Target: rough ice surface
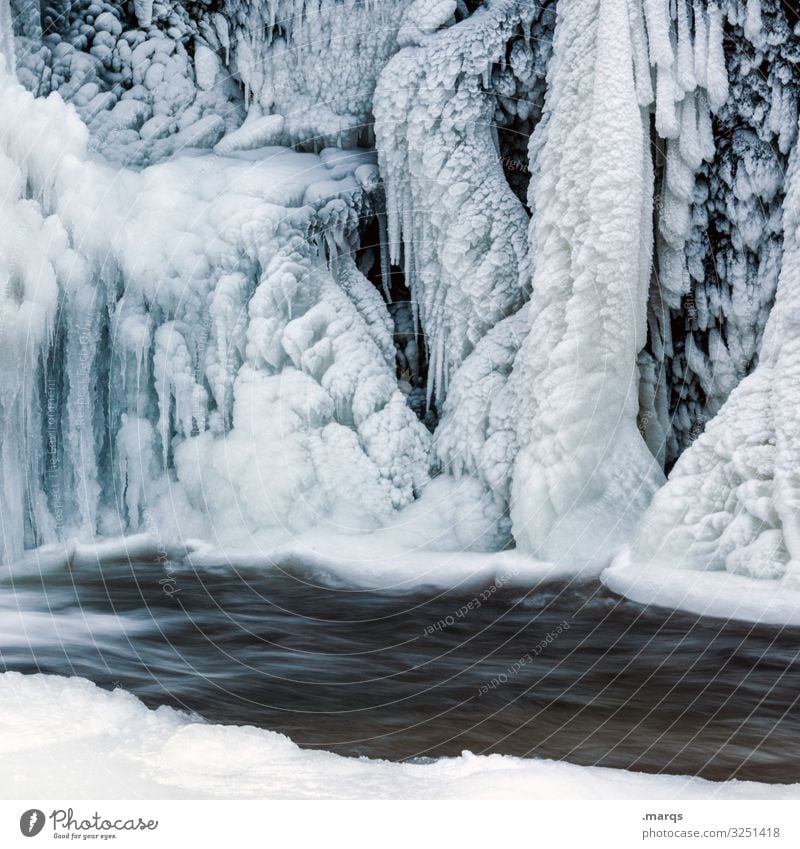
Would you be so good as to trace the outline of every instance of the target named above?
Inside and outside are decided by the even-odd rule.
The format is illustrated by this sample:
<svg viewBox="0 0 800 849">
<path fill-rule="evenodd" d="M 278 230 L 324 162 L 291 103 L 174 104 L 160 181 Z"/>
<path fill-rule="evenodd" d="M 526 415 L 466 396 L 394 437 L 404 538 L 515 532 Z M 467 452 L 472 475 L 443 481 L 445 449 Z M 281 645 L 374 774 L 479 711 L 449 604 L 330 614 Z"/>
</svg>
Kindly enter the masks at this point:
<svg viewBox="0 0 800 849">
<path fill-rule="evenodd" d="M 511 379 L 518 401 L 516 414 L 519 448 L 513 467 L 511 514 L 516 543 L 546 559 L 602 560 L 623 541 L 661 481 L 661 471 L 637 429 L 638 395 L 637 355 L 645 340 L 645 317 L 651 253 L 651 172 L 647 117 L 637 99 L 628 6 L 625 0 L 583 0 L 560 7 L 544 117 L 532 140 L 533 162 L 531 241 L 533 274 L 530 330 L 516 359 Z M 607 52 L 603 46 L 616 37 L 616 50 Z"/>
<path fill-rule="evenodd" d="M 798 786 L 736 781 L 716 783 L 697 778 L 651 775 L 551 761 L 497 755 L 479 756 L 468 753 L 426 764 L 404 763 L 345 757 L 324 751 L 302 750 L 285 735 L 252 727 L 214 725 L 168 707 L 149 710 L 136 697 L 120 689 L 106 692 L 85 679 L 0 673 L 0 749 L 5 767 L 0 782 L 4 799 L 54 798 L 87 799 L 177 798 L 406 799 L 540 798 L 545 799 L 797 799 Z M 61 753 L 54 769 L 53 750 Z"/>
<path fill-rule="evenodd" d="M 392 263 L 402 263 L 412 303 L 417 311 L 428 352 L 428 399 L 443 401 L 453 372 L 492 326 L 522 306 L 528 284 L 526 230 L 528 217 L 504 177 L 492 119 L 496 102 L 483 83 L 521 20 L 523 3 L 511 0 L 494 3 L 454 26 L 439 30 L 453 14 L 456 2 L 432 4 L 419 0 L 410 6 L 400 33 L 402 48 L 384 69 L 375 95 L 376 139 L 386 190 L 389 246 Z"/>
<path fill-rule="evenodd" d="M 720 570 L 751 577 L 776 580 L 788 589 L 800 590 L 800 414 L 797 404 L 800 385 L 800 149 L 796 146 L 787 176 L 784 209 L 784 253 L 776 300 L 766 327 L 758 367 L 734 389 L 724 406 L 675 466 L 668 482 L 656 495 L 638 533 L 631 552 L 631 560 L 645 570 L 649 564 L 664 567 L 676 564 L 695 570 Z"/>
<path fill-rule="evenodd" d="M 425 561 L 412 575 L 453 568 L 444 553 L 471 552 L 468 570 L 500 551 L 591 574 L 631 543 L 631 569 L 692 566 L 787 588 L 798 579 L 798 447 L 792 407 L 798 192 L 785 178 L 798 130 L 800 21 L 782 0 L 469 0 L 227 0 L 211 5 L 185 0 L 0 1 L 0 506 L 5 564 L 38 549 L 54 559 L 118 556 L 128 535 L 136 552 L 315 550 L 344 563 L 346 552 L 376 548 L 353 572 L 369 582 L 365 563 Z M 665 472 L 671 476 L 636 529 Z M 399 566 L 383 576 L 402 582 Z"/>
<path fill-rule="evenodd" d="M 231 157 L 187 154 L 140 171 L 116 170 L 88 159 L 85 127 L 57 95 L 36 100 L 5 70 L 1 80 L 5 234 L 14 241 L 3 252 L 7 281 L 4 325 L 3 446 L 4 560 L 19 558 L 24 546 L 54 542 L 57 537 L 142 530 L 162 499 L 169 509 L 156 511 L 164 535 L 240 537 L 268 525 L 293 533 L 321 520 L 345 528 L 376 526 L 411 500 L 427 479 L 429 435 L 408 406 L 397 385 L 388 319 L 375 310 L 380 298 L 355 265 L 351 257 L 359 214 L 367 214 L 374 167 L 371 154 L 324 149 L 319 156 L 274 147 Z M 44 418 L 47 439 L 34 444 L 34 431 L 19 424 Z"/>
</svg>

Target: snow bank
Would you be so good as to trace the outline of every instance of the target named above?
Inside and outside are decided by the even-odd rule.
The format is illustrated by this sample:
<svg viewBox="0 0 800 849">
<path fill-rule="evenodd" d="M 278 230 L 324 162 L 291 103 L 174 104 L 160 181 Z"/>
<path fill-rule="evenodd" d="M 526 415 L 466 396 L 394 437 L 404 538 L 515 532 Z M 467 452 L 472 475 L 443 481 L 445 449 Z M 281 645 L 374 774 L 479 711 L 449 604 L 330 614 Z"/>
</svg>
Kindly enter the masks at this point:
<svg viewBox="0 0 800 849">
<path fill-rule="evenodd" d="M 92 799 L 173 798 L 268 798 L 353 799 L 380 798 L 705 799 L 798 799 L 800 789 L 795 785 L 766 785 L 750 782 L 714 783 L 695 778 L 647 775 L 603 768 L 589 768 L 551 761 L 468 754 L 421 765 L 349 758 L 322 751 L 302 750 L 284 735 L 249 727 L 211 725 L 164 706 L 151 712 L 135 697 L 119 689 L 108 693 L 85 679 L 8 673 L 0 674 L 0 750 L 4 766 L 0 780 L 0 791 L 5 799 L 51 798 Z"/>
</svg>

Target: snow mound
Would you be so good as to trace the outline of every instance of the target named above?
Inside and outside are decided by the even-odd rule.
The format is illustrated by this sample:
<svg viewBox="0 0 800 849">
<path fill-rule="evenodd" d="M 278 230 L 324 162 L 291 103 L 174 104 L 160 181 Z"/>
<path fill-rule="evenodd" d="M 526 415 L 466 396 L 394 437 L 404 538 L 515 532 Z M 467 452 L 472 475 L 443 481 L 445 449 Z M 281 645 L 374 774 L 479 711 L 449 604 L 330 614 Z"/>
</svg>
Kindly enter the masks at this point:
<svg viewBox="0 0 800 849">
<path fill-rule="evenodd" d="M 213 725 L 167 707 L 149 711 L 136 697 L 121 690 L 105 691 L 81 678 L 5 673 L 0 675 L 0 750 L 4 762 L 0 790 L 5 799 L 52 798 L 91 799 L 176 798 L 414 799 L 477 798 L 608 799 L 797 799 L 800 791 L 796 785 L 765 785 L 749 782 L 714 783 L 695 778 L 648 775 L 604 768 L 589 768 L 551 761 L 468 754 L 424 764 L 348 758 L 323 751 L 302 750 L 284 735 L 251 727 Z"/>
</svg>

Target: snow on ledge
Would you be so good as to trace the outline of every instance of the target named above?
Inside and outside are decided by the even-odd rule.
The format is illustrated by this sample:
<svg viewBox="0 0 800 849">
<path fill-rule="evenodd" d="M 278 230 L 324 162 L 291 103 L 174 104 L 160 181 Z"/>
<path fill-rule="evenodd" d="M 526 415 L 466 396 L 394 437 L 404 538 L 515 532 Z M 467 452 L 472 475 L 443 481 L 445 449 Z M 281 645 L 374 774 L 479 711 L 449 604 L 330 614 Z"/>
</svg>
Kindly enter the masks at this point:
<svg viewBox="0 0 800 849">
<path fill-rule="evenodd" d="M 402 763 L 347 757 L 319 750 L 302 750 L 284 735 L 252 727 L 212 725 L 166 706 L 151 711 L 134 696 L 121 690 L 105 691 L 83 678 L 0 673 L 0 752 L 4 767 L 0 776 L 0 792 L 5 799 L 52 798 L 91 799 L 194 798 L 267 798 L 316 799 L 413 798 L 644 799 L 800 799 L 800 785 L 774 785 L 734 781 L 717 783 L 691 777 L 650 775 L 598 767 L 583 767 L 550 760 L 524 759 L 500 755 L 476 756 L 469 753 L 424 764 Z"/>
<path fill-rule="evenodd" d="M 494 538 L 491 514 L 487 520 L 481 502 L 468 499 L 457 481 L 438 479 L 431 481 L 420 498 L 395 516 L 385 528 L 357 531 L 332 522 L 295 534 L 284 528 L 269 528 L 255 533 L 225 537 L 219 532 L 213 544 L 204 539 L 181 538 L 178 520 L 161 530 L 154 522 L 151 532 L 82 544 L 72 541 L 27 552 L 24 558 L 6 569 L 12 575 L 24 575 L 70 568 L 89 568 L 118 563 L 169 563 L 170 570 L 281 570 L 314 584 L 391 593 L 412 593 L 421 590 L 470 591 L 491 586 L 526 590 L 547 582 L 595 580 L 609 562 L 587 563 L 583 561 L 556 563 L 539 560 L 518 550 L 491 551 L 485 540 Z"/>
<path fill-rule="evenodd" d="M 722 571 L 695 571 L 678 564 L 674 567 L 655 566 L 632 563 L 630 551 L 627 547 L 615 559 L 611 566 L 601 573 L 601 580 L 609 589 L 638 603 L 686 611 L 700 615 L 760 624 L 800 627 L 800 591 L 789 588 L 775 580 L 751 578 Z"/>
<path fill-rule="evenodd" d="M 164 542 L 156 533 L 141 533 L 112 538 L 103 538 L 85 543 L 72 539 L 26 551 L 22 558 L 9 565 L 0 565 L 0 578 L 9 575 L 19 576 L 42 573 L 68 568 L 92 567 L 107 564 L 145 562 L 163 562 L 183 559 L 193 551 L 192 543 L 176 542 Z"/>
<path fill-rule="evenodd" d="M 379 531 L 362 535 L 337 535 L 326 533 L 310 533 L 292 542 L 259 552 L 196 546 L 184 561 L 194 568 L 273 568 L 282 570 L 326 586 L 347 587 L 390 593 L 414 592 L 421 589 L 447 590 L 469 590 L 490 585 L 526 589 L 543 583 L 575 579 L 577 570 L 554 563 L 537 560 L 517 550 L 490 552 L 430 549 L 423 546 L 409 547 L 402 545 L 390 534 Z M 600 569 L 595 569 L 591 575 L 583 573 L 584 578 L 595 577 Z"/>
</svg>

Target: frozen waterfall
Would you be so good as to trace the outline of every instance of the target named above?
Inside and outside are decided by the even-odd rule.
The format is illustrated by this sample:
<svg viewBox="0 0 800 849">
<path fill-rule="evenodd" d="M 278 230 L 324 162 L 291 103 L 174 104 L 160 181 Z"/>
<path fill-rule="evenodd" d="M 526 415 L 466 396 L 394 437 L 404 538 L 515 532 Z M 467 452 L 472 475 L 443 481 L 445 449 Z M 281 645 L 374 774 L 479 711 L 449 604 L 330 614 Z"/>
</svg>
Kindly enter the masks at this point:
<svg viewBox="0 0 800 849">
<path fill-rule="evenodd" d="M 18 561 L 29 550 L 143 533 L 164 549 L 188 539 L 227 549 L 264 551 L 324 530 L 327 541 L 346 537 L 411 558 L 430 548 L 514 553 L 574 570 L 599 569 L 629 545 L 628 570 L 677 566 L 797 584 L 800 520 L 795 289 L 800 268 L 798 127 L 800 20 L 781 0 L 229 0 L 211 6 L 185 0 L 50 0 L 40 5 L 0 0 L 0 505 L 3 563 Z"/>
</svg>

